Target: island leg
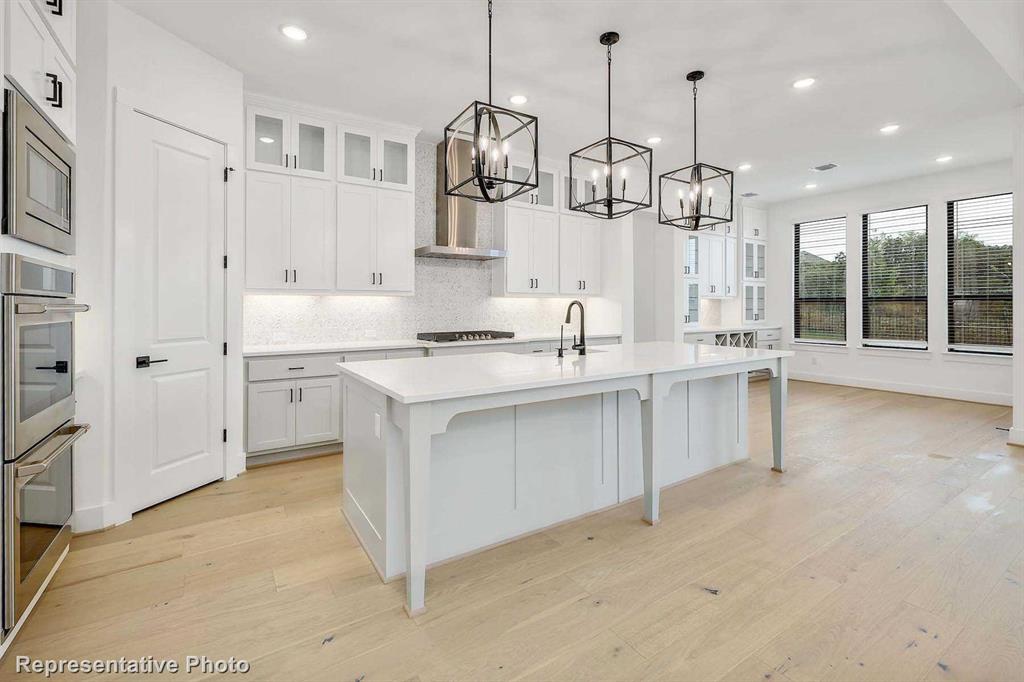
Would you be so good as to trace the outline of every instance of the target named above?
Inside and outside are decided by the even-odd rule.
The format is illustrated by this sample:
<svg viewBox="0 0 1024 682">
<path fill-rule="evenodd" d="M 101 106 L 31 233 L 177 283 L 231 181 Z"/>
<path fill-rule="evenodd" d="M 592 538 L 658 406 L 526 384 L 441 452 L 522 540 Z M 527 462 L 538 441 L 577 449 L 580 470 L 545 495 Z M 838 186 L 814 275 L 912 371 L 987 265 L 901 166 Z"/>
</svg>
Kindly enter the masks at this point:
<svg viewBox="0 0 1024 682">
<path fill-rule="evenodd" d="M 785 412 L 788 397 L 787 370 L 785 358 L 778 358 L 776 370 L 771 373 L 769 382 L 772 424 L 773 470 L 780 473 L 784 471 Z"/>
<path fill-rule="evenodd" d="M 660 518 L 660 462 L 662 446 L 664 423 L 662 419 L 664 408 L 658 377 L 654 376 L 652 383 L 651 398 L 641 401 L 642 445 L 644 489 L 644 521 L 651 525 L 656 525 Z"/>
<path fill-rule="evenodd" d="M 410 618 L 425 612 L 425 580 L 427 560 L 427 551 L 431 441 L 430 416 L 430 403 L 413 404 L 408 407 L 408 420 L 403 433 L 407 464 L 405 481 L 406 503 L 406 540 L 407 558 L 406 589 L 407 595 L 405 608 Z"/>
</svg>

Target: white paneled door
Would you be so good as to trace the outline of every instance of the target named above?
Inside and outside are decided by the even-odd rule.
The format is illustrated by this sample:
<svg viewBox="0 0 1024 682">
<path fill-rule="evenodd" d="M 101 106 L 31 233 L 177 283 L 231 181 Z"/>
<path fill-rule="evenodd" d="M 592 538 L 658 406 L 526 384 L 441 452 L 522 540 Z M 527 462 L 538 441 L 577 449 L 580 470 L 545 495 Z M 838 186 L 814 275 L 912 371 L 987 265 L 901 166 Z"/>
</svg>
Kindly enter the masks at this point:
<svg viewBox="0 0 1024 682">
<path fill-rule="evenodd" d="M 131 341 L 135 357 L 117 357 L 117 363 L 131 363 L 130 380 L 116 390 L 127 390 L 126 410 L 116 416 L 127 421 L 129 460 L 135 463 L 133 512 L 224 477 L 224 330 L 225 280 L 222 262 L 225 240 L 224 180 L 225 146 L 142 114 L 132 113 L 132 143 L 125 159 L 131 171 L 131 231 L 117 257 L 133 259 L 120 290 L 132 292 L 130 310 L 121 310 L 119 327 Z"/>
</svg>

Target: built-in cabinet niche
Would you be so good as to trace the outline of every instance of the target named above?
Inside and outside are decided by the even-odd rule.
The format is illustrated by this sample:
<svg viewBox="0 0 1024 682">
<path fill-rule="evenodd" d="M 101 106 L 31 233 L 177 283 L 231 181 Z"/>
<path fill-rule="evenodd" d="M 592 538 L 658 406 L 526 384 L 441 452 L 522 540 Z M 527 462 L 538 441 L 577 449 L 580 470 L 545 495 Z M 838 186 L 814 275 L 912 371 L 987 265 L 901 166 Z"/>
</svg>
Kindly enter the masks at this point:
<svg viewBox="0 0 1024 682">
<path fill-rule="evenodd" d="M 411 294 L 414 288 L 414 253 L 415 129 L 365 121 L 355 123 L 341 115 L 306 109 L 268 98 L 251 96 L 247 114 L 246 248 L 245 279 L 247 290 L 289 292 Z"/>
<path fill-rule="evenodd" d="M 3 59 L 4 73 L 67 140 L 74 144 L 76 140 L 77 76 L 75 68 L 76 46 L 77 0 L 62 0 L 52 3 L 41 0 L 9 0 L 0 5 L 0 12 L 4 13 L 4 35 L 0 36 L 0 49 L 4 50 Z"/>
</svg>

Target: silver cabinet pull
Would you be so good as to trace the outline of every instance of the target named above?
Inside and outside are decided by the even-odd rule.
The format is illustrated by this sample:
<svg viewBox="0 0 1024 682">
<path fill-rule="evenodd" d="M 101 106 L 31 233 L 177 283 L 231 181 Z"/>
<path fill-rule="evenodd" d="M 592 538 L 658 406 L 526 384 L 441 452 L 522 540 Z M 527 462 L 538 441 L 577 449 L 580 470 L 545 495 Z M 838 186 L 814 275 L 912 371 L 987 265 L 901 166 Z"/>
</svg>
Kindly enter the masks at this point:
<svg viewBox="0 0 1024 682">
<path fill-rule="evenodd" d="M 48 440 L 34 448 L 30 453 L 39 450 L 41 454 L 50 448 L 54 448 L 43 457 L 16 467 L 16 476 L 19 478 L 37 475 L 47 470 L 54 461 L 91 428 L 89 424 L 73 424 L 60 429 Z"/>
<path fill-rule="evenodd" d="M 15 308 L 16 314 L 42 314 L 50 312 L 63 312 L 70 313 L 87 312 L 92 308 L 86 304 L 68 304 L 48 303 L 44 304 L 40 303 L 18 303 Z"/>
</svg>

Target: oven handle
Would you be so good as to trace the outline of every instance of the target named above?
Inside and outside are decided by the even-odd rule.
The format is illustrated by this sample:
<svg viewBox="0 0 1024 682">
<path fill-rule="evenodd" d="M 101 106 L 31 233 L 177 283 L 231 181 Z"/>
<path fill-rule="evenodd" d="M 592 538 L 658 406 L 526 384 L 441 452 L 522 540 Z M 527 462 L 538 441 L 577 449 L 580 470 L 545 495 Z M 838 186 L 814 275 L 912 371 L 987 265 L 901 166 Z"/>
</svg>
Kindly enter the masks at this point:
<svg viewBox="0 0 1024 682">
<path fill-rule="evenodd" d="M 87 312 L 92 308 L 87 304 L 68 304 L 46 303 L 18 303 L 15 308 L 15 314 L 42 314 L 50 312 L 65 312 L 70 313 Z"/>
<path fill-rule="evenodd" d="M 54 461 L 91 428 L 89 424 L 72 424 L 59 430 L 47 441 L 36 448 L 42 448 L 48 446 L 54 439 L 63 438 L 51 453 L 42 459 L 25 464 L 16 465 L 16 477 L 20 479 L 37 475 L 47 470 Z"/>
</svg>

